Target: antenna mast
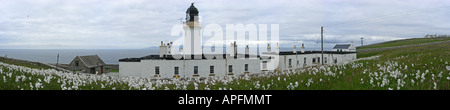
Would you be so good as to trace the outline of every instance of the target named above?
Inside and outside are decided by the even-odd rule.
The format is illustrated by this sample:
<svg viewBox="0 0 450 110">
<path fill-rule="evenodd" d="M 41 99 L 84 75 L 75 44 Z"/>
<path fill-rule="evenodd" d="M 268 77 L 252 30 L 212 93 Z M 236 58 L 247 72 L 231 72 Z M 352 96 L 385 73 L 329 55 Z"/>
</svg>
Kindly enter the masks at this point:
<svg viewBox="0 0 450 110">
<path fill-rule="evenodd" d="M 180 21 L 180 24 L 183 24 L 183 20 L 182 22 L 183 18 L 178 18 L 180 19 L 176 19 Z"/>
</svg>

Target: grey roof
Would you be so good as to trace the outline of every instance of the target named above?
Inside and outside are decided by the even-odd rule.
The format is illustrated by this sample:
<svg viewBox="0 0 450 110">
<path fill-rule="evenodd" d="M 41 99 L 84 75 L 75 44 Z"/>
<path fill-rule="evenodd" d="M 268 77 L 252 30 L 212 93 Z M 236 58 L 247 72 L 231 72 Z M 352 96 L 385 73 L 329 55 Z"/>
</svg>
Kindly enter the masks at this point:
<svg viewBox="0 0 450 110">
<path fill-rule="evenodd" d="M 309 54 L 319 54 L 323 52 L 319 51 L 304 51 L 304 53 L 301 53 L 301 51 L 297 51 L 297 53 L 293 53 L 293 51 L 281 51 L 277 54 L 280 55 L 294 55 Z M 329 51 L 325 51 L 322 53 L 327 54 L 352 54 L 357 52 L 345 52 Z"/>
<path fill-rule="evenodd" d="M 337 44 L 332 48 L 335 49 L 350 49 L 348 48 L 352 45 L 350 44 Z"/>
<path fill-rule="evenodd" d="M 88 68 L 100 66 L 104 66 L 106 64 L 96 55 L 89 55 L 87 56 L 77 56 Z"/>
<path fill-rule="evenodd" d="M 195 58 L 198 57 L 199 59 L 201 55 L 201 59 L 207 59 L 207 57 L 214 57 L 211 59 L 217 59 L 216 56 L 222 56 L 222 58 L 231 58 L 236 59 L 241 58 L 258 58 L 261 56 L 257 55 L 239 54 L 235 55 L 237 56 L 232 57 L 228 54 L 204 54 L 200 55 L 186 55 L 186 59 L 185 60 L 200 60 Z M 137 58 L 127 58 L 119 59 L 119 62 L 139 62 L 142 60 L 146 60 L 150 59 L 157 60 L 163 59 L 164 60 L 184 60 L 184 59 L 182 55 L 179 56 L 165 55 L 162 57 L 161 57 L 158 55 L 148 55 L 143 57 Z M 178 57 L 181 59 L 177 59 L 173 57 Z"/>
</svg>

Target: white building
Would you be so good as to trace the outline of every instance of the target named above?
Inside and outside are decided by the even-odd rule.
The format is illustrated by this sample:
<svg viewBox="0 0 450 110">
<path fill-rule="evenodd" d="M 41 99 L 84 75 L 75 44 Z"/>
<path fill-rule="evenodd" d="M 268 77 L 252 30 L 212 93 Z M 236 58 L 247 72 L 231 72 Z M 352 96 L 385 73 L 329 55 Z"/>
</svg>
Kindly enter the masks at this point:
<svg viewBox="0 0 450 110">
<path fill-rule="evenodd" d="M 353 44 L 353 40 L 350 44 L 337 44 L 333 47 L 332 51 L 347 52 L 356 52 L 356 48 Z"/>
<path fill-rule="evenodd" d="M 161 42 L 159 55 L 150 55 L 138 58 L 125 58 L 119 60 L 119 70 L 121 76 L 149 77 L 160 78 L 165 78 L 182 77 L 187 78 L 217 76 L 237 75 L 248 74 L 259 74 L 276 69 L 281 70 L 292 69 L 320 65 L 321 55 L 321 51 L 306 51 L 303 44 L 300 51 L 297 51 L 295 46 L 293 47 L 293 51 L 284 52 L 280 52 L 278 44 L 273 52 L 269 44 L 267 48 L 267 52 L 263 52 L 261 56 L 257 55 L 250 55 L 248 45 L 245 49 L 245 54 L 238 54 L 236 42 L 230 44 L 230 51 L 226 54 L 202 54 L 201 41 L 201 23 L 197 22 L 198 11 L 192 4 L 186 13 L 186 22 L 184 27 L 184 31 L 188 31 L 185 36 L 185 41 L 184 49 L 180 47 L 180 54 L 171 53 L 172 42 L 168 43 Z M 324 51 L 324 64 L 337 64 L 356 59 L 356 51 Z"/>
<path fill-rule="evenodd" d="M 127 58 L 119 60 L 119 66 L 120 74 L 124 76 L 147 77 L 164 78 L 183 77 L 188 78 L 198 77 L 219 76 L 233 75 L 252 74 L 260 73 L 260 59 L 256 56 L 248 54 L 248 47 L 246 48 L 247 54 L 237 54 L 233 49 L 237 49 L 237 46 L 232 43 L 232 48 L 234 45 L 234 48 L 231 50 L 232 54 L 215 54 L 189 55 L 181 55 L 181 59 L 177 59 L 173 56 L 166 53 L 166 51 L 169 46 L 162 43 L 160 47 L 160 55 L 149 55 L 144 57 L 138 58 Z M 202 58 L 197 60 L 196 57 Z"/>
<path fill-rule="evenodd" d="M 306 51 L 304 50 L 305 48 L 303 44 L 302 45 L 301 51 L 297 51 L 295 46 L 293 47 L 293 51 L 286 51 L 277 53 L 271 52 L 267 52 L 262 54 L 274 54 L 279 56 L 278 63 L 276 69 L 280 70 L 284 70 L 300 68 L 321 65 L 322 56 L 322 52 L 320 51 Z M 323 60 L 324 65 L 329 65 L 340 64 L 351 61 L 356 59 L 356 52 L 354 51 L 324 51 L 323 54 Z M 262 70 L 266 70 L 265 66 L 264 66 L 267 61 L 262 61 Z"/>
<path fill-rule="evenodd" d="M 232 42 L 230 54 L 202 54 L 201 41 L 201 24 L 198 20 L 198 10 L 193 4 L 186 10 L 186 21 L 184 27 L 185 35 L 184 48 L 180 49 L 179 59 L 171 54 L 172 43 L 167 43 L 161 42 L 159 55 L 151 55 L 139 58 L 127 58 L 119 60 L 119 66 L 120 74 L 124 76 L 149 77 L 165 78 L 180 77 L 187 77 L 185 78 L 196 77 L 221 76 L 255 73 L 259 73 L 261 71 L 259 58 L 253 55 L 248 55 L 248 48 L 246 48 L 247 54 L 237 54 L 237 45 Z M 215 56 L 211 59 L 207 59 L 211 56 Z"/>
</svg>

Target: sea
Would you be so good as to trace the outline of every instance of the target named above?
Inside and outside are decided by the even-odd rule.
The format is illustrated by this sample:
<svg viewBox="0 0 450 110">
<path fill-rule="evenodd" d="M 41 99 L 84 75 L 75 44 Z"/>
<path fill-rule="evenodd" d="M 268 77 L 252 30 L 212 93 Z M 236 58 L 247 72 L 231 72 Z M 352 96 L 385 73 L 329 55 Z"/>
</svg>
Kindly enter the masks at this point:
<svg viewBox="0 0 450 110">
<path fill-rule="evenodd" d="M 159 48 L 151 48 L 149 49 L 0 49 L 0 56 L 5 57 L 25 60 L 38 62 L 51 63 L 57 63 L 57 57 L 59 53 L 59 59 L 58 63 L 63 64 L 68 64 L 77 56 L 93 55 L 97 55 L 107 64 L 119 64 L 119 59 L 126 58 L 137 58 L 152 54 L 159 54 Z"/>
<path fill-rule="evenodd" d="M 93 55 L 97 55 L 107 64 L 119 64 L 119 59 L 128 58 L 137 58 L 149 55 L 155 55 L 159 54 L 159 48 L 148 48 L 144 49 L 0 49 L 0 56 L 5 57 L 25 60 L 30 61 L 48 63 L 57 63 L 57 57 L 59 53 L 59 59 L 58 63 L 63 64 L 68 64 L 77 56 Z M 292 51 L 292 49 L 288 48 L 281 48 L 280 51 Z"/>
</svg>

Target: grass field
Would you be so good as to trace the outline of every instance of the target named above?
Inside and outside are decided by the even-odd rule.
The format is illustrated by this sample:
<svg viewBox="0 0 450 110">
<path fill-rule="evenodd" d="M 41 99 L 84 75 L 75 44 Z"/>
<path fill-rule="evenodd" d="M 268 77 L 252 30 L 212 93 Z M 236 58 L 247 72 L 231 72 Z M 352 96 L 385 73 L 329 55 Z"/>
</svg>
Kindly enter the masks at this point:
<svg viewBox="0 0 450 110">
<path fill-rule="evenodd" d="M 324 66 L 318 67 L 284 71 L 279 73 L 255 75 L 215 77 L 210 77 L 203 80 L 197 78 L 193 79 L 188 79 L 154 80 L 150 78 L 122 77 L 114 77 L 102 75 L 92 75 L 65 73 L 53 70 L 36 69 L 32 69 L 28 67 L 18 66 L 0 63 L 0 90 L 62 90 L 140 90 L 449 90 L 450 84 L 450 74 L 446 67 L 450 65 L 450 43 L 439 44 L 380 51 L 366 56 L 378 55 L 381 57 L 372 59 L 356 61 L 351 63 L 329 66 Z M 38 68 L 28 65 L 23 66 L 29 66 L 33 68 Z"/>
<path fill-rule="evenodd" d="M 361 47 L 357 47 L 357 49 L 362 49 L 379 48 L 388 47 L 399 46 L 410 45 L 415 44 L 428 43 L 444 41 L 449 41 L 450 39 L 450 37 L 447 37 L 443 38 L 417 38 L 401 40 L 390 41 L 377 44 L 369 45 Z"/>
<path fill-rule="evenodd" d="M 2 62 L 15 65 L 23 66 L 32 68 L 41 69 L 49 69 L 52 67 L 49 67 L 49 66 L 38 63 L 33 62 L 29 62 L 20 60 L 12 59 L 8 58 L 0 57 L 0 62 Z"/>
</svg>

